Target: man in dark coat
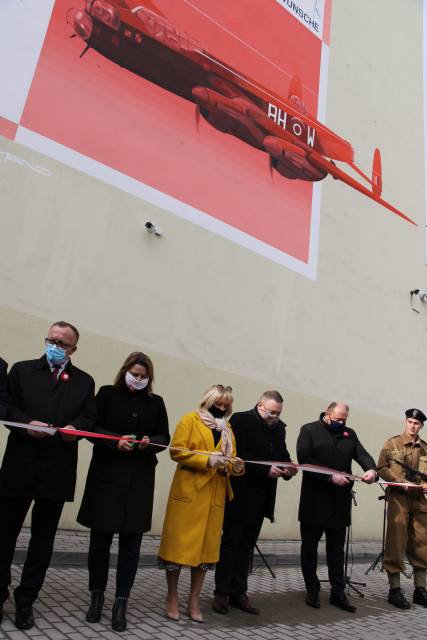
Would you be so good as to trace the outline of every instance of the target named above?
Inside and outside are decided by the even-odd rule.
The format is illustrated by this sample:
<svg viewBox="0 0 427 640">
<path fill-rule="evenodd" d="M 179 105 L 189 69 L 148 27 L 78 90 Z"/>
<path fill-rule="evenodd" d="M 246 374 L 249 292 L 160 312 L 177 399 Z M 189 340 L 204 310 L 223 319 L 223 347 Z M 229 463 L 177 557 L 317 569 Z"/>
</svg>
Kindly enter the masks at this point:
<svg viewBox="0 0 427 640">
<path fill-rule="evenodd" d="M 76 478 L 78 444 L 75 437 L 57 433 L 51 435 L 36 429 L 11 428 L 0 472 L 0 607 L 9 596 L 8 588 L 11 581 L 10 568 L 18 536 L 28 510 L 33 501 L 30 543 L 19 586 L 14 591 L 16 607 L 15 625 L 21 629 L 30 629 L 34 623 L 32 605 L 41 589 L 52 554 L 54 539 L 64 503 L 73 500 Z M 8 381 L 9 403 L 7 415 L 8 420 L 41 427 L 50 425 L 72 429 L 92 430 L 95 417 L 94 382 L 89 375 L 71 364 L 70 355 L 75 352 L 79 335 L 77 329 L 68 323 L 62 321 L 51 325 L 45 343 L 45 355 L 38 360 L 18 362 L 10 370 Z"/>
<path fill-rule="evenodd" d="M 293 469 L 285 469 L 275 464 L 270 465 L 245 464 L 245 476 L 231 479 L 234 497 L 226 506 L 219 562 L 216 567 L 215 580 L 215 596 L 212 607 L 217 613 L 228 613 L 228 603 L 249 613 L 258 614 L 259 610 L 250 604 L 247 594 L 247 582 L 251 559 L 265 516 L 273 522 L 277 483 L 277 479 L 282 477 L 287 481 L 297 472 Z M 286 446 L 286 425 L 279 418 L 283 405 L 283 398 L 278 391 L 265 391 L 254 409 L 235 414 L 231 417 L 230 422 L 236 441 L 237 455 L 245 460 L 290 461 L 290 456 Z"/>
<path fill-rule="evenodd" d="M 345 594 L 344 551 L 346 529 L 351 522 L 352 481 L 340 474 L 325 475 L 318 473 L 304 472 L 303 476 L 299 508 L 299 515 L 301 534 L 301 566 L 307 592 L 306 603 L 315 608 L 320 608 L 319 592 L 320 584 L 317 574 L 317 549 L 320 538 L 325 532 L 327 564 L 331 588 L 330 603 L 347 611 L 354 612 L 357 608 L 350 604 Z M 332 402 L 317 421 L 302 426 L 297 443 L 297 455 L 299 464 L 312 464 L 350 473 L 352 460 L 356 460 L 365 472 L 361 479 L 368 483 L 373 483 L 377 478 L 375 462 L 358 440 L 356 433 L 346 425 L 349 409 L 347 404 Z"/>
<path fill-rule="evenodd" d="M 7 400 L 8 396 L 7 391 L 7 363 L 0 357 L 0 418 L 6 418 L 7 410 Z"/>
</svg>

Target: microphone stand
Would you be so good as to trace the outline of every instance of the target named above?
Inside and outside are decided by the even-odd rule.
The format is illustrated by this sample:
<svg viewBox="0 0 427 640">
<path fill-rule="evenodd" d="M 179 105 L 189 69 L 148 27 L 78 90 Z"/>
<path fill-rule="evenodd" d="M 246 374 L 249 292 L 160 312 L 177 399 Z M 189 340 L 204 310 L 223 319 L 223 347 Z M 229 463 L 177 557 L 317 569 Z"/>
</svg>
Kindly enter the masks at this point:
<svg viewBox="0 0 427 640">
<path fill-rule="evenodd" d="M 352 525 L 350 524 L 347 528 L 345 553 L 344 570 L 345 581 L 348 588 L 351 589 L 363 598 L 364 594 L 356 587 L 366 587 L 366 583 L 353 581 L 348 574 L 349 554 L 349 550 L 351 542 L 352 534 Z M 357 505 L 356 497 L 354 490 L 351 491 L 352 501 L 355 507 Z"/>
<path fill-rule="evenodd" d="M 387 516 L 388 498 L 384 487 L 381 487 L 385 495 L 378 496 L 378 500 L 384 500 L 383 516 L 382 535 L 382 540 L 381 551 L 368 568 L 365 573 L 367 576 L 369 572 L 374 570 L 377 566 L 382 573 L 384 569 L 383 563 L 385 550 L 385 542 L 386 530 Z"/>
<path fill-rule="evenodd" d="M 269 571 L 272 577 L 276 579 L 276 575 L 272 569 L 271 566 L 259 547 L 256 543 L 252 550 L 252 553 L 250 563 L 249 573 L 251 573 L 257 568 L 255 567 L 254 569 L 254 552 L 256 548 L 256 550 L 265 566 Z"/>
</svg>

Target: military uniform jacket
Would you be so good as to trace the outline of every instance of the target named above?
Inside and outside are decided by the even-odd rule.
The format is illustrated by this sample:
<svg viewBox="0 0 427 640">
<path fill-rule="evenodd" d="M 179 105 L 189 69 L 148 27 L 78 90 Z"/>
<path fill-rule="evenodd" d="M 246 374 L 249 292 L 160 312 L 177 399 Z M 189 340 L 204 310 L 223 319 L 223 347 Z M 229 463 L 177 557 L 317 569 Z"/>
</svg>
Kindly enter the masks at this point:
<svg viewBox="0 0 427 640">
<path fill-rule="evenodd" d="M 94 381 L 88 374 L 68 362 L 63 373 L 54 381 L 45 355 L 41 359 L 19 362 L 12 366 L 8 378 L 9 403 L 7 417 L 12 421 L 27 423 L 35 419 L 59 427 L 71 425 L 78 429 L 92 430 L 95 417 Z M 72 501 L 74 496 L 78 451 L 78 441 L 66 441 L 58 434 L 37 439 L 28 435 L 25 429 L 11 428 L 0 472 L 0 495 L 11 497 L 27 497 L 60 501 Z"/>
<path fill-rule="evenodd" d="M 414 441 L 404 432 L 387 440 L 384 445 L 379 456 L 378 467 L 378 472 L 382 479 L 391 482 L 412 482 L 416 484 L 420 484 L 424 482 L 419 476 L 414 476 L 395 461 L 400 461 L 422 472 L 427 474 L 427 443 L 419 438 Z M 423 511 L 427 511 L 427 501 L 422 491 L 414 490 L 407 492 L 403 489 L 396 487 L 388 487 L 387 491 L 389 499 L 403 496 L 407 497 Z"/>
<path fill-rule="evenodd" d="M 313 464 L 351 473 L 352 460 L 355 460 L 365 471 L 376 468 L 375 462 L 360 442 L 354 430 L 345 426 L 341 432 L 334 432 L 323 420 L 323 413 L 316 422 L 304 425 L 301 429 L 297 444 L 297 455 L 299 464 Z M 303 472 L 299 509 L 299 520 L 306 524 L 327 528 L 340 528 L 348 526 L 351 521 L 351 485 L 340 487 L 331 482 L 331 476 L 309 472 Z"/>
</svg>

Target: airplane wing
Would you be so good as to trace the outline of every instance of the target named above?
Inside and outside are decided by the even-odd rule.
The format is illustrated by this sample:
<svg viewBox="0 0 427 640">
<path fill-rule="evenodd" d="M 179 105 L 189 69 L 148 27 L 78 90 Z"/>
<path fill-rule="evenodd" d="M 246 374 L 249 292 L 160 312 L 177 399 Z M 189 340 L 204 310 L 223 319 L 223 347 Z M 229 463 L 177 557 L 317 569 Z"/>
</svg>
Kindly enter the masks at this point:
<svg viewBox="0 0 427 640">
<path fill-rule="evenodd" d="M 331 174 L 334 178 L 342 181 L 349 186 L 360 192 L 374 201 L 383 206 L 400 217 L 418 227 L 417 223 L 382 198 L 373 191 L 370 190 L 339 168 L 333 163 L 325 158 L 315 151 L 310 153 L 310 162 Z"/>
</svg>

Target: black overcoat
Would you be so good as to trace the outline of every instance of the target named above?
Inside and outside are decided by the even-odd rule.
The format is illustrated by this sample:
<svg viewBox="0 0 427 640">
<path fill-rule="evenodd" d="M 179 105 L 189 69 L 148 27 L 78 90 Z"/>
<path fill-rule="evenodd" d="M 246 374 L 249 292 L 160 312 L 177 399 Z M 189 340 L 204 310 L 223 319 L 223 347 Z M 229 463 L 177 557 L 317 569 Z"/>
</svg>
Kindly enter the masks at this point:
<svg viewBox="0 0 427 640">
<path fill-rule="evenodd" d="M 71 425 L 78 429 L 92 430 L 95 418 L 94 381 L 88 374 L 68 362 L 65 368 L 66 375 L 54 382 L 46 356 L 40 359 L 18 362 L 12 366 L 8 378 L 9 404 L 7 414 L 8 420 L 27 423 L 35 419 L 59 427 Z M 0 472 L 0 495 L 11 497 L 28 497 L 58 501 L 72 501 L 74 497 L 78 454 L 78 441 L 66 441 L 58 434 L 38 439 L 29 436 L 25 429 L 11 428 Z"/>
<path fill-rule="evenodd" d="M 237 456 L 245 460 L 290 461 L 290 456 L 286 446 L 286 425 L 280 420 L 270 427 L 263 421 L 256 408 L 251 410 L 234 414 L 229 421 L 235 436 Z M 230 515 L 244 518 L 246 522 L 258 522 L 260 518 L 266 517 L 273 521 L 277 486 L 277 480 L 268 477 L 270 466 L 266 465 L 245 464 L 245 475 L 231 479 L 234 496 L 233 500 L 227 504 L 227 510 Z"/>
<path fill-rule="evenodd" d="M 6 418 L 7 412 L 7 401 L 8 397 L 7 388 L 7 363 L 0 357 L 0 418 Z"/>
<path fill-rule="evenodd" d="M 117 441 L 94 440 L 93 454 L 87 478 L 84 495 L 77 519 L 79 523 L 96 531 L 127 533 L 139 533 L 148 531 L 151 527 L 155 478 L 155 467 L 157 463 L 156 448 L 151 445 L 140 451 L 136 446 L 130 454 L 119 450 Z M 162 398 L 154 394 L 149 394 L 144 390 L 132 393 L 125 385 L 119 387 L 105 386 L 100 388 L 96 397 L 97 409 L 97 424 L 94 430 L 104 433 L 118 435 L 136 435 L 138 439 L 148 435 L 151 442 L 167 445 L 170 440 L 166 409 Z"/>
<path fill-rule="evenodd" d="M 366 471 L 371 469 L 376 470 L 376 465 L 373 459 L 361 444 L 354 430 L 345 426 L 342 431 L 336 433 L 324 422 L 323 413 L 317 421 L 302 426 L 297 442 L 297 455 L 299 464 L 314 464 L 342 471 L 350 472 L 353 459 Z M 337 486 L 331 482 L 331 476 L 307 472 L 303 472 L 299 509 L 299 520 L 306 524 L 327 528 L 339 528 L 348 526 L 351 521 L 351 492 L 352 484 L 342 487 Z"/>
</svg>

